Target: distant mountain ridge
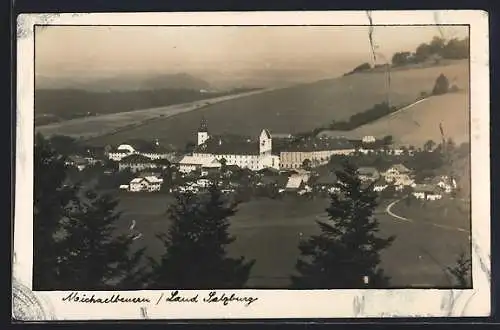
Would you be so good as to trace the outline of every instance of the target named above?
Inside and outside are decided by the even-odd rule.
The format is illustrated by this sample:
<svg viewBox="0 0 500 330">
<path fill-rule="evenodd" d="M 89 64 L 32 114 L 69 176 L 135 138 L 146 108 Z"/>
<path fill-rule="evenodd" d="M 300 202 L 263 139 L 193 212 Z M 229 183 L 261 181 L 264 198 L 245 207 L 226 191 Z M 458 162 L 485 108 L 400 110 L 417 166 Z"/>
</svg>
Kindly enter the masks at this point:
<svg viewBox="0 0 500 330">
<path fill-rule="evenodd" d="M 136 91 L 147 90 L 170 89 L 177 89 L 200 90 L 205 89 L 207 90 L 211 88 L 210 83 L 204 80 L 185 73 L 178 73 L 174 74 L 126 74 L 107 77 L 85 78 L 80 76 L 74 77 L 60 77 L 36 76 L 36 89 L 77 89 L 91 91 Z"/>
</svg>

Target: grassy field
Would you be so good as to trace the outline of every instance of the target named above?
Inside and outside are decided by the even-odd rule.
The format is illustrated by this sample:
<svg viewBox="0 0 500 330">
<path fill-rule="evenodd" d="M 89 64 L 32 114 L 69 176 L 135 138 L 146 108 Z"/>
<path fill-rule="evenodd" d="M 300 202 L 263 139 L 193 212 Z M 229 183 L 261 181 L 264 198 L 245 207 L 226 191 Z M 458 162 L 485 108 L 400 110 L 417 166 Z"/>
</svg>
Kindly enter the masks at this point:
<svg viewBox="0 0 500 330">
<path fill-rule="evenodd" d="M 386 99 L 385 74 L 380 72 L 371 73 L 363 73 L 270 91 L 207 106 L 200 111 L 189 111 L 173 116 L 152 121 L 144 125 L 133 127 L 116 134 L 104 136 L 93 141 L 95 145 L 117 144 L 131 137 L 150 139 L 158 138 L 160 142 L 183 146 L 190 140 L 194 140 L 197 128 L 203 115 L 207 119 L 210 132 L 215 134 L 234 133 L 257 136 L 263 127 L 275 133 L 296 133 L 310 130 L 335 120 L 344 120 L 354 114 L 365 110 Z M 438 75 L 444 73 L 452 83 L 466 89 L 468 82 L 468 61 L 460 61 L 444 66 L 394 71 L 391 77 L 391 101 L 394 105 L 411 103 L 423 92 L 430 92 Z M 86 129 L 91 130 L 94 128 L 90 125 Z M 81 127 L 79 131 L 84 131 L 86 127 Z"/>
<path fill-rule="evenodd" d="M 318 227 L 314 221 L 319 217 L 324 216 L 324 210 L 328 205 L 328 200 L 322 199 L 309 200 L 295 197 L 291 197 L 281 200 L 259 199 L 240 205 L 238 213 L 231 220 L 231 231 L 238 239 L 229 247 L 230 254 L 256 260 L 248 286 L 262 288 L 275 288 L 284 287 L 289 284 L 289 275 L 294 272 L 295 263 L 299 254 L 298 245 L 300 240 L 318 232 Z M 385 205 L 380 208 L 378 217 L 381 224 L 380 236 L 396 235 L 396 240 L 391 248 L 384 252 L 382 256 L 384 268 L 392 278 L 392 285 L 396 287 L 407 287 L 411 285 L 438 286 L 448 286 L 449 282 L 443 272 L 443 267 L 453 264 L 458 254 L 468 243 L 467 233 L 429 226 L 418 222 L 412 223 L 398 221 L 384 213 Z M 157 259 L 164 251 L 162 244 L 155 238 L 156 234 L 166 231 L 170 223 L 165 213 L 171 197 L 158 194 L 125 194 L 120 195 L 121 201 L 120 207 L 123 212 L 120 228 L 126 232 L 133 219 L 137 221 L 136 230 L 142 233 L 142 237 L 136 241 L 137 247 L 147 247 L 147 254 Z M 438 218 L 439 214 L 430 212 L 430 222 Z"/>
<path fill-rule="evenodd" d="M 358 136 L 372 135 L 377 136 L 393 135 L 395 144 L 406 145 L 413 145 L 417 147 L 422 147 L 425 142 L 429 140 L 433 140 L 437 143 L 441 140 L 441 136 L 439 128 L 441 122 L 447 138 L 451 138 L 458 144 L 469 141 L 469 96 L 467 92 L 463 91 L 464 92 L 454 93 L 431 97 L 405 110 L 398 112 L 392 114 L 374 122 L 360 127 L 354 130 L 349 133 Z"/>
<path fill-rule="evenodd" d="M 86 139 L 97 136 L 109 136 L 109 134 L 124 130 L 133 132 L 133 128 L 141 125 L 145 125 L 159 119 L 177 115 L 185 112 L 202 110 L 209 104 L 217 102 L 223 102 L 231 99 L 255 94 L 262 92 L 259 90 L 201 100 L 185 103 L 141 110 L 125 111 L 127 108 L 117 113 L 106 114 L 95 116 L 78 118 L 45 125 L 36 126 L 34 130 L 48 136 L 55 134 L 65 135 L 80 138 Z"/>
</svg>

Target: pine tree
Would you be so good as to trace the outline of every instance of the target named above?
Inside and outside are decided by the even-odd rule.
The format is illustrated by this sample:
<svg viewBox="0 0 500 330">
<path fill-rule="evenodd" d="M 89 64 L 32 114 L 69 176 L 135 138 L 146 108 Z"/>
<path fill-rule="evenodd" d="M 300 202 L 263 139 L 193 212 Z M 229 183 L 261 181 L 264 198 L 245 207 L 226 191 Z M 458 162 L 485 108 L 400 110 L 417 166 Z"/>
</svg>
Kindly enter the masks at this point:
<svg viewBox="0 0 500 330">
<path fill-rule="evenodd" d="M 457 287 L 462 288 L 466 288 L 470 286 L 471 264 L 471 259 L 467 258 L 465 253 L 462 252 L 457 259 L 456 264 L 452 267 L 447 267 L 448 272 L 452 275 L 454 281 Z"/>
<path fill-rule="evenodd" d="M 60 273 L 61 289 L 97 290 L 112 289 L 140 289 L 143 280 L 144 268 L 140 263 L 145 249 L 140 249 L 133 251 L 132 247 L 134 236 L 127 232 L 118 235 L 116 224 L 121 214 L 115 211 L 118 201 L 107 194 L 99 194 L 91 190 L 81 190 L 78 202 L 69 213 L 67 218 L 63 223 L 65 238 L 61 245 L 66 252 L 62 258 L 63 266 Z"/>
<path fill-rule="evenodd" d="M 77 188 L 66 184 L 67 182 L 65 160 L 53 150 L 49 142 L 40 134 L 36 135 L 34 149 L 34 210 L 33 233 L 34 254 L 33 261 L 33 289 L 38 290 L 56 290 L 59 282 L 58 273 L 60 263 L 56 255 L 59 250 L 61 227 L 61 220 L 66 216 L 67 206 L 75 197 Z"/>
<path fill-rule="evenodd" d="M 33 286 L 38 290 L 99 289 L 136 288 L 142 276 L 139 264 L 143 251 L 131 252 L 132 238 L 124 235 L 117 235 L 114 226 L 120 215 L 115 210 L 117 202 L 105 194 L 101 196 L 91 191 L 83 191 L 79 185 L 68 181 L 64 158 L 55 152 L 48 141 L 38 134 L 35 142 L 34 167 L 34 249 Z"/>
<path fill-rule="evenodd" d="M 167 233 L 158 235 L 167 250 L 159 262 L 152 261 L 153 267 L 151 288 L 156 289 L 215 289 L 242 288 L 247 281 L 254 261 L 245 261 L 243 256 L 237 259 L 228 257 L 226 247 L 236 239 L 229 234 L 229 218 L 236 213 L 236 204 L 225 201 L 217 185 L 212 182 L 207 195 L 184 194 L 176 196 L 177 202 L 169 208 L 169 213 L 172 223 Z"/>
<path fill-rule="evenodd" d="M 320 234 L 311 236 L 308 240 L 300 243 L 299 247 L 302 257 L 297 262 L 296 268 L 299 274 L 298 276 L 292 276 L 292 286 L 296 288 L 328 288 L 337 289 L 360 288 L 366 287 L 375 288 L 387 287 L 389 283 L 389 278 L 385 276 L 383 270 L 379 267 L 381 251 L 391 245 L 395 237 L 390 237 L 385 239 L 376 237 L 378 230 L 378 221 L 372 216 L 377 205 L 377 193 L 373 191 L 373 184 L 367 186 L 362 183 L 357 176 L 355 167 L 345 162 L 344 168 L 336 172 L 338 180 L 336 186 L 340 191 L 331 195 L 331 203 L 328 209 L 329 221 L 317 221 L 321 231 Z M 363 282 L 366 276 L 370 282 Z"/>
</svg>

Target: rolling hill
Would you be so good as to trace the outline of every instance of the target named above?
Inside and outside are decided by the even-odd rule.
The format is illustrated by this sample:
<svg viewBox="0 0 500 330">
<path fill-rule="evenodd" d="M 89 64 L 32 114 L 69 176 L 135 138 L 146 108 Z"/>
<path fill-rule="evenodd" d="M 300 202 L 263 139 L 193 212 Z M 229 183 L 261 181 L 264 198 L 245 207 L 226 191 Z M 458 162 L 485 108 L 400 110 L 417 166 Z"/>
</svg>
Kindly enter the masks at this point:
<svg viewBox="0 0 500 330">
<path fill-rule="evenodd" d="M 178 73 L 174 74 L 122 74 L 106 77 L 90 77 L 86 78 L 81 76 L 69 77 L 60 77 L 36 76 L 36 89 L 81 89 L 87 91 L 101 92 L 104 91 L 128 91 L 147 90 L 170 89 L 186 89 L 191 90 L 210 89 L 210 84 L 204 80 L 185 73 Z"/>
<path fill-rule="evenodd" d="M 206 118 L 210 131 L 215 134 L 234 133 L 256 136 L 263 127 L 275 133 L 294 133 L 306 131 L 322 126 L 334 120 L 345 120 L 353 114 L 361 112 L 386 99 L 386 75 L 382 72 L 370 72 L 368 73 L 357 73 L 352 75 L 258 93 L 248 96 L 209 105 L 198 111 L 185 112 L 168 118 L 160 118 L 143 125 L 139 125 L 112 135 L 106 135 L 93 140 L 94 145 L 117 144 L 132 137 L 146 139 L 158 139 L 162 142 L 179 146 L 184 146 L 186 142 L 195 140 L 196 130 L 202 117 Z M 391 101 L 393 105 L 408 104 L 416 100 L 421 92 L 431 92 L 437 77 L 442 73 L 447 76 L 451 83 L 468 91 L 469 78 L 467 61 L 457 61 L 447 65 L 395 71 L 391 76 Z M 444 108 L 450 107 L 443 100 L 434 110 L 437 114 Z M 427 120 L 424 125 L 434 125 L 428 129 L 433 130 L 435 125 Z M 462 101 L 457 99 L 452 108 Z"/>
<path fill-rule="evenodd" d="M 462 92 L 460 93 L 453 93 L 437 96 L 433 96 L 406 109 L 392 114 L 374 122 L 360 127 L 350 133 L 361 137 L 367 135 L 379 136 L 392 135 L 396 144 L 407 145 L 412 145 L 418 147 L 422 147 L 425 142 L 429 140 L 434 140 L 437 144 L 441 139 L 441 134 L 439 128 L 439 124 L 441 123 L 447 138 L 451 138 L 458 144 L 469 141 L 469 100 L 468 93 Z"/>
</svg>

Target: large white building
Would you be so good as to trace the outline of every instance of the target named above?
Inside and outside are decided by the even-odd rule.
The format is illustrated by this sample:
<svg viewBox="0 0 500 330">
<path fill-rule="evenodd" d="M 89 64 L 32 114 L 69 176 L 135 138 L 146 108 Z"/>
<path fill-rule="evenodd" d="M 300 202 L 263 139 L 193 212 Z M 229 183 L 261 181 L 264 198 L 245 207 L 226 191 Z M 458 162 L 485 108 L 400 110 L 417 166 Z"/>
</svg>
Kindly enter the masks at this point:
<svg viewBox="0 0 500 330">
<path fill-rule="evenodd" d="M 186 159 L 186 163 L 190 163 L 191 167 L 195 166 L 195 159 L 197 165 L 200 166 L 212 163 L 214 158 L 221 163 L 225 163 L 225 165 L 235 165 L 241 168 L 247 168 L 251 170 L 256 171 L 266 168 L 280 169 L 279 156 L 272 154 L 272 139 L 271 135 L 267 129 L 263 129 L 260 134 L 258 140 L 246 137 L 230 135 L 218 136 L 210 136 L 205 122 L 203 120 L 198 133 L 198 142 L 196 147 L 192 154 L 192 158 Z"/>
<path fill-rule="evenodd" d="M 328 163 L 330 159 L 333 155 L 351 155 L 356 152 L 354 145 L 346 139 L 341 139 L 313 138 L 305 141 L 292 143 L 288 142 L 283 148 L 280 153 L 280 167 L 283 169 L 297 169 L 302 168 L 306 159 L 311 167 L 314 167 Z"/>
</svg>

